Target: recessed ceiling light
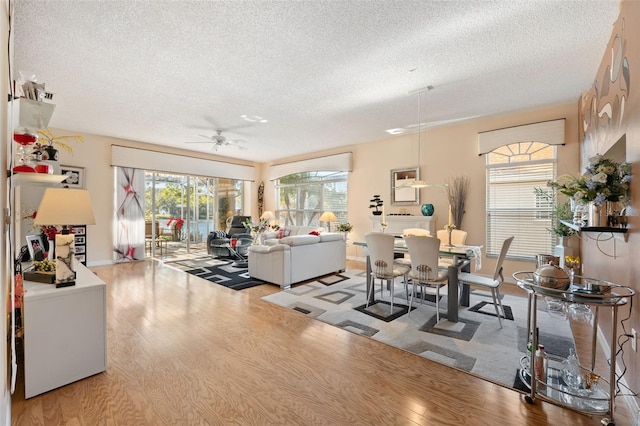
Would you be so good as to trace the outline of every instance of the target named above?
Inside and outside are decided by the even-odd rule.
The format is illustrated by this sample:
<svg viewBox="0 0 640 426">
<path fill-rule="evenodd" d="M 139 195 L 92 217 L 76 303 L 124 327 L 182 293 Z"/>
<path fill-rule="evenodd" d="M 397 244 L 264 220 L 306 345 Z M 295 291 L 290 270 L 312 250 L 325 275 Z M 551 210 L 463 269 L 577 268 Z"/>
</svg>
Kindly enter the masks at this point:
<svg viewBox="0 0 640 426">
<path fill-rule="evenodd" d="M 253 116 L 247 115 L 241 115 L 241 119 L 242 117 L 245 121 L 253 123 L 264 123 L 268 122 L 268 120 L 260 116 L 254 115 Z"/>
<path fill-rule="evenodd" d="M 386 132 L 392 135 L 394 135 L 401 134 L 406 132 L 406 129 L 402 128 L 394 128 L 392 129 L 387 129 Z"/>
</svg>

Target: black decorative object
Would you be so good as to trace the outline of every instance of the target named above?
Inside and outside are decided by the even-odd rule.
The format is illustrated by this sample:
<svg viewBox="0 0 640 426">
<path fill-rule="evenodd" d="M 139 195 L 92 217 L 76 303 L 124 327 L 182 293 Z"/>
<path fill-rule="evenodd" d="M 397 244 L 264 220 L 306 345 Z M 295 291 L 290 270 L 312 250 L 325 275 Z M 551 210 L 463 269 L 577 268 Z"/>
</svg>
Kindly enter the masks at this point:
<svg viewBox="0 0 640 426">
<path fill-rule="evenodd" d="M 378 208 L 382 207 L 383 203 L 381 199 L 380 195 L 374 195 L 370 202 L 369 208 L 375 208 L 375 210 L 371 213 L 374 215 L 381 215 L 382 211 Z"/>
</svg>

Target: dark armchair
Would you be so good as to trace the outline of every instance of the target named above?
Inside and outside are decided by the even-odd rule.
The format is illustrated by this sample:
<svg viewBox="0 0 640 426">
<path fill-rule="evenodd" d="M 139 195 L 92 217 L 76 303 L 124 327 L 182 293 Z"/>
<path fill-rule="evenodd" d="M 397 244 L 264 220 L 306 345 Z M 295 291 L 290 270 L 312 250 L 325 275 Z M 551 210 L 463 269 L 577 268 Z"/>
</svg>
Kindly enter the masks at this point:
<svg viewBox="0 0 640 426">
<path fill-rule="evenodd" d="M 208 254 L 218 257 L 237 257 L 232 251 L 243 257 L 248 255 L 248 249 L 252 244 L 253 240 L 244 225 L 247 220 L 251 220 L 251 216 L 233 216 L 229 226 L 226 232 L 222 231 L 212 231 L 207 238 L 207 250 Z"/>
</svg>

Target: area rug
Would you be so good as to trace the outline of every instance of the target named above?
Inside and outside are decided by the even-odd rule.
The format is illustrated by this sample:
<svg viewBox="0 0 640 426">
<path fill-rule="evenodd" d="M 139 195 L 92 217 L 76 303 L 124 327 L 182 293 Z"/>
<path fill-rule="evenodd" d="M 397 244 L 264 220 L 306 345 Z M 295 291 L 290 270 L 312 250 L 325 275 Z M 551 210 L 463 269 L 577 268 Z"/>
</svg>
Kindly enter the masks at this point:
<svg viewBox="0 0 640 426">
<path fill-rule="evenodd" d="M 231 261 L 207 256 L 201 258 L 164 262 L 165 265 L 188 273 L 199 277 L 214 283 L 236 290 L 241 290 L 264 284 L 264 281 L 250 277 L 246 267 L 242 268 L 234 267 Z"/>
<path fill-rule="evenodd" d="M 385 290 L 382 295 L 380 284 L 376 284 L 376 302 L 366 307 L 366 280 L 364 271 L 348 271 L 341 275 L 348 278 L 329 286 L 320 282 L 314 281 L 263 297 L 267 301 L 298 312 L 332 325 L 379 341 L 513 389 L 524 391 L 516 386 L 521 357 L 526 354 L 527 332 L 527 298 L 503 295 L 502 300 L 507 316 L 502 322 L 504 328 L 500 328 L 491 299 L 491 292 L 471 291 L 470 308 L 460 308 L 458 324 L 446 321 L 446 290 L 441 291 L 440 308 L 440 322 L 436 322 L 435 297 L 427 298 L 422 304 L 414 300 L 411 312 L 409 312 L 404 285 L 398 279 L 395 284 L 394 310 L 391 311 L 389 291 Z M 565 317 L 546 308 L 546 303 L 538 303 L 538 326 L 540 334 L 540 343 L 544 344 L 549 354 L 551 365 L 557 364 L 569 355 L 569 348 L 575 348 L 569 323 Z"/>
</svg>

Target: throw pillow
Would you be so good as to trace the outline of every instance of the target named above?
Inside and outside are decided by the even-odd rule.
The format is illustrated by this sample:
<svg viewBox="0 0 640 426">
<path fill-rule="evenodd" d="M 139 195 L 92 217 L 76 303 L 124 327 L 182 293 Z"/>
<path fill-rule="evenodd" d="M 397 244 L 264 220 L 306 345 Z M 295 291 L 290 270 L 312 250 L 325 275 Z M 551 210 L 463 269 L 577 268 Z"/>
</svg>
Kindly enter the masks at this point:
<svg viewBox="0 0 640 426">
<path fill-rule="evenodd" d="M 216 239 L 222 239 L 227 238 L 227 236 L 226 232 L 218 230 L 214 231 L 212 231 L 211 234 L 213 234 L 213 238 Z"/>
<path fill-rule="evenodd" d="M 276 237 L 280 239 L 286 237 L 287 237 L 290 235 L 291 231 L 290 229 L 282 228 L 281 227 L 278 231 L 278 237 Z"/>
<path fill-rule="evenodd" d="M 313 235 L 318 236 L 320 235 L 320 232 L 318 231 L 313 231 L 309 232 L 309 235 Z"/>
</svg>

